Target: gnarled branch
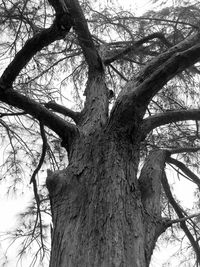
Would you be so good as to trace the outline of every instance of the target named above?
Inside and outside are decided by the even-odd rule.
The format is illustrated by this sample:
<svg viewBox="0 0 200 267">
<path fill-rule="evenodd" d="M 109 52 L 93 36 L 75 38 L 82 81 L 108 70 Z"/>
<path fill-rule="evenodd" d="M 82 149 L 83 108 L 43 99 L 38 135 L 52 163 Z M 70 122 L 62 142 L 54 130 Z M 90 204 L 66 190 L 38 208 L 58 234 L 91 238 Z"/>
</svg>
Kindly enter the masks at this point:
<svg viewBox="0 0 200 267">
<path fill-rule="evenodd" d="M 133 90 L 133 94 L 139 99 L 144 99 L 147 104 L 158 91 L 162 89 L 162 88 L 167 82 L 187 68 L 199 61 L 200 57 L 200 37 L 198 33 L 193 39 L 186 40 L 175 46 L 175 48 L 179 48 L 166 58 L 157 66 L 160 58 L 154 63 L 151 70 L 149 69 L 148 78 L 145 72 L 145 77 L 140 76 L 139 80 L 142 83 Z M 143 77 L 146 79 L 142 82 Z"/>
<path fill-rule="evenodd" d="M 114 106 L 111 112 L 110 124 L 119 126 L 126 121 L 129 126 L 129 129 L 132 128 L 135 123 L 134 117 L 138 117 L 140 121 L 144 115 L 149 102 L 152 98 L 158 91 L 162 89 L 165 84 L 176 75 L 180 73 L 187 68 L 191 66 L 195 63 L 200 59 L 200 34 L 197 34 L 190 37 L 169 49 L 168 51 L 162 54 L 152 61 L 140 72 L 136 78 L 132 79 L 128 82 L 124 88 L 120 93 Z"/>
<path fill-rule="evenodd" d="M 2 85 L 7 86 L 11 86 L 14 81 L 20 72 L 27 64 L 35 54 L 46 46 L 47 46 L 57 40 L 62 39 L 67 34 L 69 30 L 68 31 L 61 29 L 60 30 L 57 26 L 57 22 L 54 22 L 54 23 L 50 28 L 42 30 L 40 33 L 38 33 L 28 40 L 23 47 L 15 56 L 13 60 L 8 66 L 5 70 L 1 77 L 0 82 Z"/>
<path fill-rule="evenodd" d="M 45 107 L 33 100 L 23 95 L 12 89 L 3 87 L 0 86 L 0 101 L 2 101 L 12 106 L 23 110 L 52 130 L 62 139 L 64 144 L 66 144 L 67 149 L 69 149 L 72 140 L 78 131 L 77 127 L 74 125 L 64 120 L 55 114 L 50 111 Z"/>
<path fill-rule="evenodd" d="M 45 104 L 45 106 L 46 108 L 51 109 L 54 111 L 64 115 L 65 116 L 67 116 L 73 119 L 75 123 L 78 123 L 81 117 L 81 113 L 80 112 L 76 112 L 70 109 L 58 104 L 54 101 L 51 101 Z"/>
<path fill-rule="evenodd" d="M 89 70 L 89 74 L 93 74 L 95 70 L 96 71 L 101 73 L 104 71 L 102 62 L 97 50 L 95 46 L 93 41 L 92 36 L 88 28 L 87 22 L 84 15 L 78 0 L 65 0 L 61 1 L 64 2 L 71 16 L 73 23 L 73 27 L 78 37 L 79 43 L 83 51 L 83 53 L 88 64 Z"/>
<path fill-rule="evenodd" d="M 200 110 L 198 109 L 192 109 L 190 110 L 185 110 L 169 111 L 160 114 L 154 115 L 143 120 L 142 127 L 142 132 L 144 135 L 145 136 L 151 131 L 155 128 L 160 126 L 163 125 L 174 122 L 190 120 L 200 120 Z"/>
</svg>

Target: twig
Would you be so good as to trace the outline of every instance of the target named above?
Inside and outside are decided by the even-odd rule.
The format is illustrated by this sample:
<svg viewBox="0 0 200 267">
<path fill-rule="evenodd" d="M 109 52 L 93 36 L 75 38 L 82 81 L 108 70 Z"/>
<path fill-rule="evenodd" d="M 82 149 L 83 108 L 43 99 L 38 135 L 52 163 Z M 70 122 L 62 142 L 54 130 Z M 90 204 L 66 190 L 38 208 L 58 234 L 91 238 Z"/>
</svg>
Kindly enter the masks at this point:
<svg viewBox="0 0 200 267">
<path fill-rule="evenodd" d="M 41 135 L 43 142 L 42 152 L 41 157 L 39 163 L 37 167 L 34 171 L 31 178 L 30 183 L 33 183 L 33 189 L 36 202 L 37 208 L 37 214 L 35 224 L 33 231 L 32 236 L 34 235 L 38 220 L 39 217 L 40 236 L 41 238 L 41 246 L 44 247 L 43 238 L 42 220 L 40 206 L 40 200 L 38 192 L 37 183 L 35 178 L 43 163 L 45 158 L 47 147 L 47 141 L 44 128 L 44 126 L 40 121 L 40 129 Z"/>
<path fill-rule="evenodd" d="M 44 161 L 46 153 L 47 147 L 47 141 L 45 133 L 44 126 L 41 122 L 40 125 L 40 129 L 41 135 L 43 142 L 41 157 L 39 161 L 38 165 L 34 171 L 30 180 L 30 184 L 32 183 L 40 169 Z"/>
<path fill-rule="evenodd" d="M 178 148 L 169 150 L 170 154 L 173 155 L 171 154 L 186 153 L 192 153 L 196 152 L 200 150 L 200 147 L 184 147 L 182 148 Z"/>
<path fill-rule="evenodd" d="M 198 214 L 194 214 L 187 216 L 186 216 L 182 218 L 171 220 L 168 222 L 170 226 L 171 225 L 177 223 L 183 222 L 193 218 L 198 217 L 200 216 L 200 213 L 196 213 Z"/>
<path fill-rule="evenodd" d="M 130 81 L 120 72 L 110 63 L 109 65 L 113 70 L 115 72 L 124 80 L 127 82 Z"/>
<path fill-rule="evenodd" d="M 16 113 L 0 113 L 0 118 L 7 116 L 17 116 L 26 115 L 26 112 L 18 112 Z"/>
</svg>

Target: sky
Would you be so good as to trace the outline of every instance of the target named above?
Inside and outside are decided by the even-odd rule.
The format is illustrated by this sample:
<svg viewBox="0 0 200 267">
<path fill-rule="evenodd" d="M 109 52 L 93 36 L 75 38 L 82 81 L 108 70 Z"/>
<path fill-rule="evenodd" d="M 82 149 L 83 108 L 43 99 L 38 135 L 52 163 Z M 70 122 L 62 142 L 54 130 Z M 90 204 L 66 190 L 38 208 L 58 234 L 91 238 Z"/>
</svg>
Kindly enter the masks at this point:
<svg viewBox="0 0 200 267">
<path fill-rule="evenodd" d="M 0 232 L 5 232 L 8 230 L 12 229 L 15 225 L 17 221 L 17 214 L 22 211 L 25 206 L 29 205 L 30 197 L 30 193 L 26 192 L 20 196 L 6 196 L 6 183 L 3 187 L 1 184 L 0 199 L 0 212 L 1 216 L 0 223 Z M 150 0 L 116 0 L 116 2 L 119 2 L 126 10 L 133 9 L 135 14 L 140 15 L 150 8 Z M 172 245 L 167 248 L 168 249 L 162 248 L 156 248 L 152 261 L 151 267 L 159 267 L 163 266 L 174 253 L 175 247 Z M 184 187 L 186 191 L 188 187 L 187 181 L 180 187 L 178 187 L 178 196 L 182 199 L 183 203 L 187 201 L 188 205 L 188 199 L 192 199 L 192 191 L 186 193 L 191 195 L 186 201 L 183 193 Z M 0 266 L 2 266 L 1 257 L 4 250 L 5 252 L 5 245 L 0 244 Z M 16 267 L 16 261 L 15 257 L 12 258 L 15 258 L 4 267 Z M 14 255 L 14 250 L 12 247 L 11 250 L 10 255 Z M 171 181 L 173 184 L 173 177 L 171 177 Z M 21 266 L 23 267 L 27 265 L 26 264 Z M 172 265 L 167 265 L 170 266 Z"/>
</svg>

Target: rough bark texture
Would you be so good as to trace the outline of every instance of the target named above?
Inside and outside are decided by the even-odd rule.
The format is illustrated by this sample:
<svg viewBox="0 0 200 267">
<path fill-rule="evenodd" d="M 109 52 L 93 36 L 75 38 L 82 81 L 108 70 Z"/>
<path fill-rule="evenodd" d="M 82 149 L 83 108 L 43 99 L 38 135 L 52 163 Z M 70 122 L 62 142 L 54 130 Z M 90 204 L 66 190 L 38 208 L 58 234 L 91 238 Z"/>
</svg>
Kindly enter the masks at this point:
<svg viewBox="0 0 200 267">
<path fill-rule="evenodd" d="M 139 186 L 137 178 L 138 158 L 138 146 L 130 143 L 126 138 L 119 138 L 100 132 L 90 136 L 79 136 L 75 142 L 71 153 L 69 166 L 66 170 L 56 173 L 48 177 L 47 184 L 49 190 L 52 203 L 54 232 L 53 233 L 52 244 L 51 267 L 76 266 L 148 266 L 157 238 L 164 230 L 164 226 L 162 223 L 160 211 L 160 193 L 161 189 L 160 180 L 164 164 L 164 156 L 157 152 L 145 165 L 142 172 Z M 143 183 L 149 179 L 150 181 L 146 187 Z M 158 160 L 157 164 L 153 166 L 154 160 Z"/>
<path fill-rule="evenodd" d="M 112 128 L 106 123 L 107 115 L 106 91 L 103 78 L 97 78 L 88 84 L 86 93 L 87 101 L 93 109 L 83 111 L 79 126 L 79 133 L 76 134 L 69 151 L 69 164 L 67 169 L 47 176 L 47 181 L 52 207 L 54 229 L 52 239 L 51 267 L 82 266 L 129 266 L 142 267 L 149 266 L 150 259 L 158 236 L 166 229 L 162 223 L 160 206 L 161 178 L 166 154 L 158 151 L 151 155 L 144 166 L 139 181 L 137 176 L 139 159 L 140 129 L 138 125 L 140 114 L 134 113 L 134 117 L 136 127 L 131 133 L 125 128 L 120 129 L 120 125 L 112 124 Z M 158 161 L 154 168 L 154 160 Z M 146 181 L 150 188 L 146 186 Z"/>
</svg>

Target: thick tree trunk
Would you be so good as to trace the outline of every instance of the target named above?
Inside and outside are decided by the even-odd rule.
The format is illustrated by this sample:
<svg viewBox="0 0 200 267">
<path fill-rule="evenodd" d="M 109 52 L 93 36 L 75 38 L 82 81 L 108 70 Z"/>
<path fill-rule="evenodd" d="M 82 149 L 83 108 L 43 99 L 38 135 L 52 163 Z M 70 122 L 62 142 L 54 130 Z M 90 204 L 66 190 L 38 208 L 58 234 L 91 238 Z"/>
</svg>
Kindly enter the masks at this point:
<svg viewBox="0 0 200 267">
<path fill-rule="evenodd" d="M 163 230 L 163 226 L 160 220 L 160 208 L 159 197 L 155 198 L 154 194 L 146 194 L 147 192 L 142 184 L 145 180 L 145 175 L 144 173 L 139 186 L 137 175 L 139 155 L 139 146 L 136 140 L 134 145 L 127 137 L 108 135 L 103 132 L 87 136 L 79 136 L 74 142 L 71 150 L 69 165 L 66 170 L 49 175 L 47 179 L 47 186 L 49 191 L 52 204 L 53 222 L 52 248 L 50 264 L 51 267 L 86 266 L 88 267 L 93 266 L 106 267 L 113 266 L 127 266 L 144 267 L 149 265 L 150 258 L 157 238 Z M 147 209 L 145 205 L 145 193 L 153 205 L 154 214 L 150 217 L 151 208 Z M 159 179 L 154 179 L 156 191 L 160 192 Z M 148 240 L 151 244 L 145 244 Z M 159 231 L 156 230 L 159 224 Z"/>
</svg>

